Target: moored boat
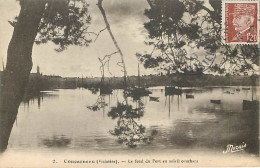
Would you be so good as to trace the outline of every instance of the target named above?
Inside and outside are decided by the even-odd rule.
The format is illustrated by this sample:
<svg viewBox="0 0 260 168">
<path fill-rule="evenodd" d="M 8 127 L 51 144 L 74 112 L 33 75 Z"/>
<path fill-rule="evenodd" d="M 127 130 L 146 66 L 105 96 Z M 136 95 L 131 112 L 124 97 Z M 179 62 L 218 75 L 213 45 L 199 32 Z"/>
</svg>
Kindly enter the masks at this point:
<svg viewBox="0 0 260 168">
<path fill-rule="evenodd" d="M 101 87 L 100 90 L 100 94 L 106 95 L 107 94 L 112 94 L 113 90 L 113 89 L 106 87 Z"/>
<path fill-rule="evenodd" d="M 182 89 L 178 88 L 177 89 L 174 85 L 173 87 L 165 87 L 165 95 L 181 95 L 183 93 Z"/>
<path fill-rule="evenodd" d="M 255 110 L 259 108 L 259 101 L 255 100 L 251 101 L 247 100 L 243 100 L 243 110 Z"/>
<path fill-rule="evenodd" d="M 159 101 L 159 97 L 155 97 L 149 96 L 149 100 L 152 101 L 160 102 Z"/>
<path fill-rule="evenodd" d="M 192 95 L 186 94 L 186 99 L 194 99 L 194 95 Z"/>
<path fill-rule="evenodd" d="M 221 104 L 221 100 L 210 100 L 211 103 L 216 104 Z"/>
</svg>

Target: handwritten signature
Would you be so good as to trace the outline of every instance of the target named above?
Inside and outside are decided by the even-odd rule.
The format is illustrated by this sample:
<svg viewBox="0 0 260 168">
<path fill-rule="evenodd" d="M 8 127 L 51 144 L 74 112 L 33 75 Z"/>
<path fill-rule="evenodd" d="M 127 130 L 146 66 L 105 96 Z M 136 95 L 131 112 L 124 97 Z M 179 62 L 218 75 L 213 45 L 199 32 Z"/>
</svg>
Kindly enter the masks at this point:
<svg viewBox="0 0 260 168">
<path fill-rule="evenodd" d="M 243 151 L 246 147 L 247 146 L 246 143 L 243 142 L 243 143 L 239 145 L 235 145 L 229 144 L 228 143 L 227 148 L 224 152 L 223 150 L 223 154 L 231 153 L 236 152 Z"/>
</svg>

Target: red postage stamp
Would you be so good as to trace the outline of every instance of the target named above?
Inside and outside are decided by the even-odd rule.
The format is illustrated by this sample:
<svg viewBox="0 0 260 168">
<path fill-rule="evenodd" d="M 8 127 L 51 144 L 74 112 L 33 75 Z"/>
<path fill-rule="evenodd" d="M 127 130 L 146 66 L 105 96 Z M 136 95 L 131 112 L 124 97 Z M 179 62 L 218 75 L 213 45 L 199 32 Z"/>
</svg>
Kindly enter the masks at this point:
<svg viewBox="0 0 260 168">
<path fill-rule="evenodd" d="M 259 44 L 259 0 L 234 0 L 225 0 L 223 1 L 222 2 L 222 33 L 223 33 L 222 37 L 224 44 Z"/>
</svg>

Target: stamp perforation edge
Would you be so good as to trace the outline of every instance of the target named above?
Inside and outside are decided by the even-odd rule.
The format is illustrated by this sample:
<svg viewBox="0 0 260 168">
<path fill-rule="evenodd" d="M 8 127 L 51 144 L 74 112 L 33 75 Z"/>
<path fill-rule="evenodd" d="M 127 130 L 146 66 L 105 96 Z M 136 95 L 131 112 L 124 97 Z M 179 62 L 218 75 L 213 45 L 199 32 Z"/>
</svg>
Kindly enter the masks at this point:
<svg viewBox="0 0 260 168">
<path fill-rule="evenodd" d="M 260 8 L 260 0 L 222 0 L 221 9 L 221 42 L 226 45 L 259 45 L 260 43 L 260 25 Z M 226 43 L 226 34 L 225 17 L 226 17 L 225 6 L 226 3 L 257 3 L 257 41 L 256 43 L 244 42 L 236 42 Z"/>
</svg>

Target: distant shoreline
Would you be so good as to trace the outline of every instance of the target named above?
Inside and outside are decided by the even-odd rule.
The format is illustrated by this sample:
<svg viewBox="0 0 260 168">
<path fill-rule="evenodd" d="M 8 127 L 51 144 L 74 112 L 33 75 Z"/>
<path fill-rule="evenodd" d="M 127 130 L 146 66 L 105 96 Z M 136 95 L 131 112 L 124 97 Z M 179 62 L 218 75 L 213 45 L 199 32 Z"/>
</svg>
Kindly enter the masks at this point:
<svg viewBox="0 0 260 168">
<path fill-rule="evenodd" d="M 137 86 L 144 87 L 167 86 L 193 87 L 197 87 L 232 86 L 259 86 L 259 75 L 255 75 L 254 79 L 250 76 L 237 76 L 239 75 L 222 76 L 206 74 L 200 75 L 174 74 L 169 75 L 148 75 L 137 77 L 139 76 L 128 76 L 127 81 L 127 86 L 132 87 Z M 29 92 L 34 92 L 51 90 L 56 89 L 70 89 L 79 87 L 88 88 L 100 88 L 101 77 L 85 77 L 81 78 L 77 77 L 65 77 L 57 76 L 43 75 L 39 73 L 31 73 L 30 76 L 26 91 Z M 105 77 L 104 80 L 103 86 L 106 86 L 112 89 L 121 89 L 125 87 L 123 77 Z M 0 77 L 2 77 L 2 71 L 0 71 Z"/>
</svg>

